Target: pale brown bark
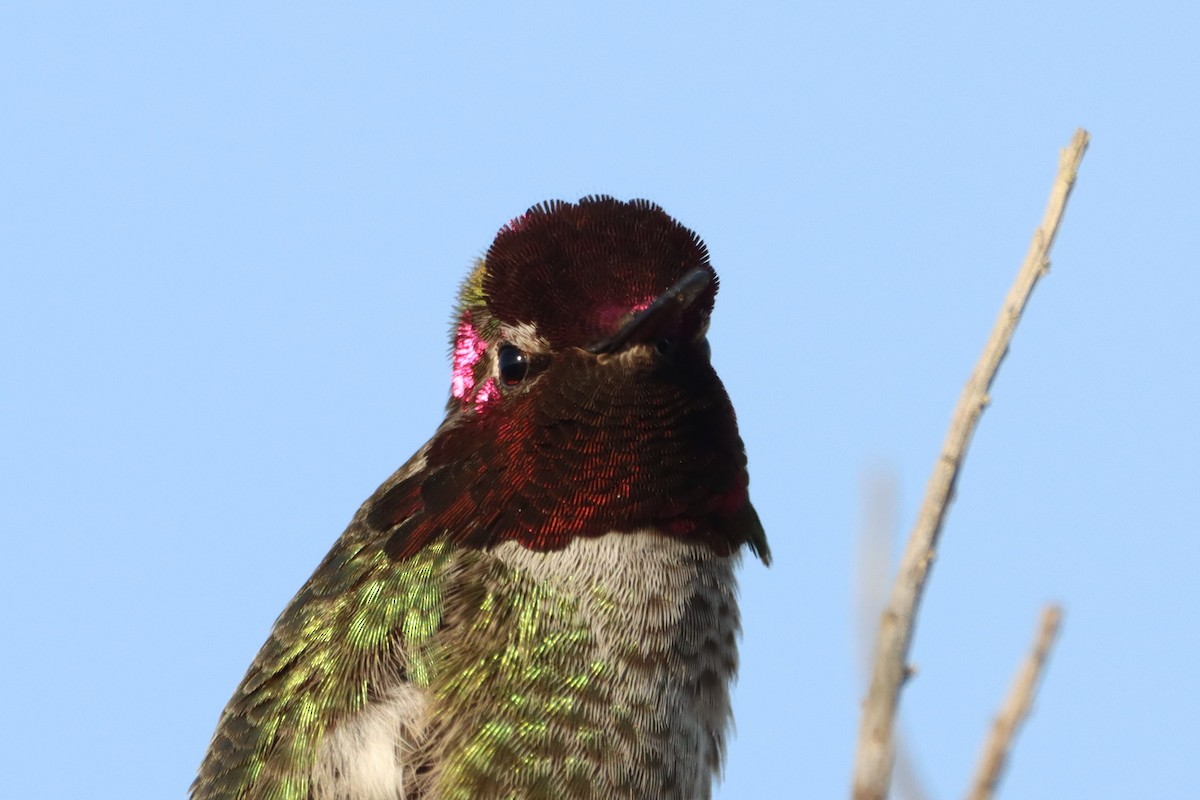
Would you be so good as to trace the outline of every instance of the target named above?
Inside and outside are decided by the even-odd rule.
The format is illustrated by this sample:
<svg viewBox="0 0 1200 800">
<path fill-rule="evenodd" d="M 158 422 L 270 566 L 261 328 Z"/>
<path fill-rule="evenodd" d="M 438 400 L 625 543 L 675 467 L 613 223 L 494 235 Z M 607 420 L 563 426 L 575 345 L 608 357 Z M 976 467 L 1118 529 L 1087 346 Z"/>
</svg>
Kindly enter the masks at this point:
<svg viewBox="0 0 1200 800">
<path fill-rule="evenodd" d="M 1009 346 L 1018 321 L 1036 283 L 1048 271 L 1049 255 L 1090 136 L 1081 128 L 1060 157 L 1060 163 L 1041 225 L 1036 229 L 1030 247 L 977 364 L 961 394 L 898 571 L 888 606 L 882 615 L 875 646 L 875 658 L 869 690 L 863 705 L 853 780 L 853 800 L 882 800 L 887 796 L 895 756 L 894 731 L 900 691 L 909 673 L 908 657 L 919 606 L 946 513 L 953 496 L 955 483 L 978 421 L 989 401 L 988 392 Z"/>
</svg>

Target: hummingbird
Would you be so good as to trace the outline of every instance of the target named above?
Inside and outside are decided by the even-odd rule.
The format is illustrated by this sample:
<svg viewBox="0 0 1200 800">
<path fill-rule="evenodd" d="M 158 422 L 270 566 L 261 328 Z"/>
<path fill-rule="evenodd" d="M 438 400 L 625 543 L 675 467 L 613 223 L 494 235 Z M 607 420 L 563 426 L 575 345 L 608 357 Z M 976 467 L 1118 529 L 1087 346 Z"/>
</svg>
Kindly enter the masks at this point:
<svg viewBox="0 0 1200 800">
<path fill-rule="evenodd" d="M 189 794 L 197 800 L 704 800 L 723 766 L 740 627 L 735 574 L 744 549 L 769 564 L 767 537 L 748 496 L 747 460 L 731 402 L 711 363 L 707 332 L 719 282 L 702 239 L 652 202 L 591 195 L 576 202 L 546 201 L 505 225 L 461 286 L 451 332 L 451 387 L 444 420 L 431 439 L 370 496 L 278 620 L 225 708 Z"/>
</svg>

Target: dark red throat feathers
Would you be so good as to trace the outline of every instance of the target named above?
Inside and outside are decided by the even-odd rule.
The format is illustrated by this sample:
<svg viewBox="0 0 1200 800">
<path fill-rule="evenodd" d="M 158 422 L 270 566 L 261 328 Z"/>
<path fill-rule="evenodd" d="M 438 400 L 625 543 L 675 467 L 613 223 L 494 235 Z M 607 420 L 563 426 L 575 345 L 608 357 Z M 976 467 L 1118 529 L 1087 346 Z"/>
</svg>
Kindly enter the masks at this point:
<svg viewBox="0 0 1200 800">
<path fill-rule="evenodd" d="M 614 336 L 638 312 L 695 270 L 713 271 L 700 238 L 651 203 L 598 198 L 541 204 L 501 230 L 483 262 L 482 293 L 486 307 L 463 310 L 494 337 L 486 347 L 503 345 L 503 331 L 521 325 L 548 345 L 535 378 L 482 404 L 452 404 L 448 418 L 427 449 L 424 467 L 371 499 L 367 520 L 373 529 L 388 533 L 387 552 L 399 560 L 444 537 L 462 546 L 485 548 L 511 539 L 539 552 L 560 549 L 576 538 L 645 530 L 705 544 L 726 555 L 745 543 L 765 561 L 769 558 L 762 527 L 748 499 L 746 461 L 732 406 L 708 358 L 703 336 L 716 291 L 716 274 L 686 306 L 671 312 L 669 325 L 640 326 L 671 342 L 669 350 L 636 340 L 626 347 L 642 345 L 638 358 L 589 352 L 589 346 Z"/>
</svg>

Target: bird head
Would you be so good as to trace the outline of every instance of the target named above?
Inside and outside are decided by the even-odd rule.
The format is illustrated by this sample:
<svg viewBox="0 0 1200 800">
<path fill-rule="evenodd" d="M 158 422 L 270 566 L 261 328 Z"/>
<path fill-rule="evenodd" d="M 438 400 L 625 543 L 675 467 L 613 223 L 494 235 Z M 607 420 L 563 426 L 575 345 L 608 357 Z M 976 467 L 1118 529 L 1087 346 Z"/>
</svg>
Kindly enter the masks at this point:
<svg viewBox="0 0 1200 800">
<path fill-rule="evenodd" d="M 576 538 L 654 530 L 664 536 L 696 541 L 728 555 L 745 543 L 765 561 L 769 558 L 763 530 L 749 501 L 746 459 L 731 403 L 712 366 L 706 336 L 719 282 L 701 239 L 654 204 L 643 200 L 623 202 L 604 196 L 539 204 L 503 227 L 462 286 L 453 325 L 451 390 L 446 420 L 424 451 L 424 464 L 396 485 L 383 487 L 370 506 L 369 523 L 390 533 L 388 552 L 401 559 L 443 536 L 463 545 L 485 547 L 511 539 L 539 552 L 560 549 Z"/>
</svg>

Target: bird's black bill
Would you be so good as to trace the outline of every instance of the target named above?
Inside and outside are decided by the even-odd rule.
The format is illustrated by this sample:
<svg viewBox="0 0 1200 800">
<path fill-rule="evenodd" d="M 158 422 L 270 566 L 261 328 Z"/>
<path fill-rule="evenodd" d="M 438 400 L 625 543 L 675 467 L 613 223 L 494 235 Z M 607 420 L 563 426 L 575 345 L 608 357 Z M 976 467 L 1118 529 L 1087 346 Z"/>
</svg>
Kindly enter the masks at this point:
<svg viewBox="0 0 1200 800">
<path fill-rule="evenodd" d="M 690 271 L 649 305 L 626 322 L 617 333 L 588 347 L 588 351 L 594 354 L 614 353 L 632 343 L 652 341 L 698 299 L 711 282 L 713 277 L 710 271 L 698 268 Z"/>
</svg>

